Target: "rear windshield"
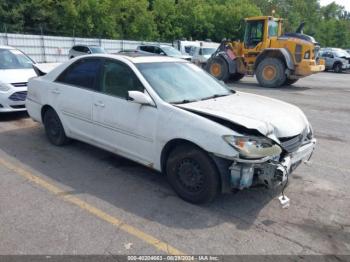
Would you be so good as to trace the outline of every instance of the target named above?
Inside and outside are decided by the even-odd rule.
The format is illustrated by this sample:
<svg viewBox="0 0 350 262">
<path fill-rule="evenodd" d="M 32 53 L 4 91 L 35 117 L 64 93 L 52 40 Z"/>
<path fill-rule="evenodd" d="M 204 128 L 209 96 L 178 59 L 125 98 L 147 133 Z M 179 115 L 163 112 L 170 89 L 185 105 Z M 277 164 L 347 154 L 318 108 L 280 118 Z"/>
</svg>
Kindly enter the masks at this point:
<svg viewBox="0 0 350 262">
<path fill-rule="evenodd" d="M 99 47 L 90 47 L 91 52 L 94 53 L 106 53 L 106 52 L 103 48 Z"/>
<path fill-rule="evenodd" d="M 0 49 L 0 69 L 27 69 L 32 68 L 33 61 L 30 58 L 20 51 L 15 49 Z"/>
</svg>

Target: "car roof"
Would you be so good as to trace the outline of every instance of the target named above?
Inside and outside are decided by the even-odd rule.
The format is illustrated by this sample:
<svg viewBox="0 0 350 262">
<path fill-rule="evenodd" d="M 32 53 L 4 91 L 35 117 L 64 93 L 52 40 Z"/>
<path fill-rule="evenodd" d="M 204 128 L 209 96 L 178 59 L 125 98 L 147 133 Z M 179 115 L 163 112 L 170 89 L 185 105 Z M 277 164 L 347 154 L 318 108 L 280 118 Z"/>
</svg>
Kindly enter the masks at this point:
<svg viewBox="0 0 350 262">
<path fill-rule="evenodd" d="M 124 53 L 120 54 L 93 54 L 88 56 L 91 57 L 102 57 L 114 59 L 120 57 L 126 59 L 135 64 L 142 63 L 149 63 L 168 62 L 189 62 L 183 59 L 166 56 L 151 55 L 144 55 L 136 53 L 137 54 L 132 53 L 128 54 L 122 54 Z"/>
<path fill-rule="evenodd" d="M 77 44 L 72 47 L 74 47 L 78 46 L 91 47 L 102 47 L 98 45 L 93 45 L 81 44 Z"/>
<path fill-rule="evenodd" d="M 11 46 L 4 45 L 0 45 L 0 49 L 17 49 Z"/>
<path fill-rule="evenodd" d="M 165 44 L 143 44 L 138 46 L 148 46 L 163 47 L 173 47 L 173 46 Z"/>
</svg>

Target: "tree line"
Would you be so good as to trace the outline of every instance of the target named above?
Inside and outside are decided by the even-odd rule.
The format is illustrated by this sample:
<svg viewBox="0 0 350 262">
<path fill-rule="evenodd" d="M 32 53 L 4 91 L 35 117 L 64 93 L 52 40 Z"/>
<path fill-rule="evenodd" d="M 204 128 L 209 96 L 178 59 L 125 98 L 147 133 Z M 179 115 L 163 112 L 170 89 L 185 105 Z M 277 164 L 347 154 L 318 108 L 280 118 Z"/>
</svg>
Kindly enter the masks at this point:
<svg viewBox="0 0 350 262">
<path fill-rule="evenodd" d="M 345 11 L 343 7 L 333 3 L 326 6 L 320 6 L 319 0 L 24 0 L 0 0 L 0 28 L 1 32 L 39 33 L 69 36 L 122 39 L 161 41 L 172 41 L 176 39 L 187 39 L 220 41 L 224 38 L 235 39 L 241 39 L 244 31 L 244 18 L 249 16 L 268 15 L 285 18 L 284 31 L 289 32 L 295 31 L 301 21 L 306 22 L 305 33 L 313 36 L 324 46 L 332 46 L 350 48 L 350 13 Z"/>
</svg>

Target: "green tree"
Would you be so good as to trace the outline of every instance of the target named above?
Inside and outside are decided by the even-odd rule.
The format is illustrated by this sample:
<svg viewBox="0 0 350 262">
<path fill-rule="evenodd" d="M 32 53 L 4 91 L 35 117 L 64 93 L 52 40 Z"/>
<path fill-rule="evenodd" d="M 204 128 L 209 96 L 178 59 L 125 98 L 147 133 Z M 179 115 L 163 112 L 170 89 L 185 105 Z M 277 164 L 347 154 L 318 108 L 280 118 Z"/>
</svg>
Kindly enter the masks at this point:
<svg viewBox="0 0 350 262">
<path fill-rule="evenodd" d="M 147 0 L 112 0 L 113 7 L 111 10 L 114 15 L 115 13 L 116 30 L 121 37 L 125 39 L 146 40 L 153 40 L 158 37 L 156 29 L 156 25 L 153 18 L 152 12 L 148 10 L 149 4 Z"/>
</svg>

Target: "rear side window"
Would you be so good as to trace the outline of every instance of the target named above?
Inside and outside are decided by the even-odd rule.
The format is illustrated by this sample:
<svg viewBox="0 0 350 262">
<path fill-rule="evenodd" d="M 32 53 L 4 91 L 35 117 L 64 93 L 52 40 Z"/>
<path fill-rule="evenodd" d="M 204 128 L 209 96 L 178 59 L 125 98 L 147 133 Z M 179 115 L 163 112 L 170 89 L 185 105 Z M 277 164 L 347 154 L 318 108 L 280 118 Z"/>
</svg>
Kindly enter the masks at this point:
<svg viewBox="0 0 350 262">
<path fill-rule="evenodd" d="M 87 53 L 91 50 L 87 47 L 83 46 L 82 48 L 82 52 Z"/>
<path fill-rule="evenodd" d="M 140 48 L 141 50 L 146 52 L 155 53 L 154 47 L 152 46 L 141 46 Z"/>
<path fill-rule="evenodd" d="M 82 46 L 75 46 L 74 45 L 73 50 L 80 52 L 82 52 L 83 48 Z"/>
<path fill-rule="evenodd" d="M 98 58 L 92 59 L 82 59 L 72 65 L 65 70 L 56 80 L 58 82 L 85 88 L 93 90 L 97 90 L 97 81 L 102 64 L 102 60 Z"/>
</svg>

